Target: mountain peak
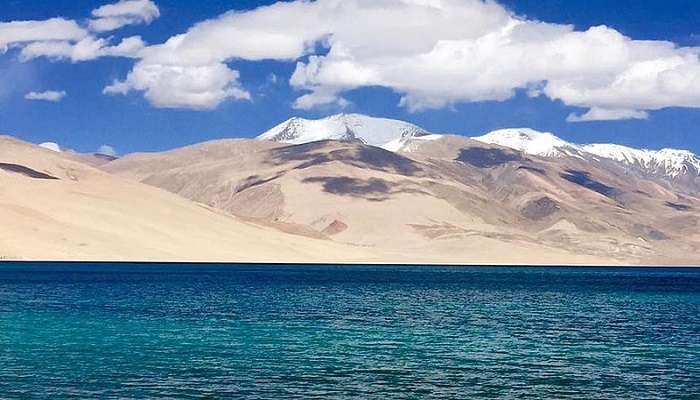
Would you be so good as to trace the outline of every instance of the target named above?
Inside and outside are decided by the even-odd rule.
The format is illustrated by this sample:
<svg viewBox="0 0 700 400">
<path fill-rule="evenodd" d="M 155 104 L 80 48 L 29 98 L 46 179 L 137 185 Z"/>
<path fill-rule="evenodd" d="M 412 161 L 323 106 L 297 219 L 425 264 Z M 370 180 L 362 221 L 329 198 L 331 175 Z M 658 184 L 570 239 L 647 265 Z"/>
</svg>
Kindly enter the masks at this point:
<svg viewBox="0 0 700 400">
<path fill-rule="evenodd" d="M 580 151 L 580 147 L 576 145 L 563 140 L 549 132 L 543 132 L 528 128 L 510 128 L 493 131 L 482 136 L 476 137 L 473 139 L 486 143 L 499 145 L 511 148 L 530 154 L 548 157 L 566 155 L 573 155 Z"/>
<path fill-rule="evenodd" d="M 394 142 L 413 137 L 428 135 L 427 131 L 415 125 L 402 121 L 390 119 L 373 117 L 361 114 L 342 114 L 334 115 L 319 119 L 307 119 L 299 117 L 294 117 L 274 127 L 256 138 L 260 139 L 295 144 L 299 144 L 322 140 L 333 140 L 358 141 L 370 145 L 382 147 Z"/>
<path fill-rule="evenodd" d="M 580 145 L 568 142 L 548 132 L 542 132 L 527 128 L 514 128 L 497 130 L 473 139 L 486 143 L 500 145 L 518 150 L 528 154 L 549 157 L 555 157 L 572 156 L 580 158 L 589 157 L 597 157 L 609 159 L 638 168 L 648 173 L 676 178 L 683 175 L 700 176 L 700 158 L 691 151 L 665 148 L 660 150 L 639 149 L 615 144 L 598 144 Z"/>
<path fill-rule="evenodd" d="M 595 155 L 638 167 L 648 172 L 675 177 L 687 174 L 696 175 L 700 175 L 700 158 L 693 153 L 687 150 L 682 150 L 665 148 L 660 150 L 639 149 L 613 144 L 591 144 L 583 147 L 584 151 Z"/>
</svg>

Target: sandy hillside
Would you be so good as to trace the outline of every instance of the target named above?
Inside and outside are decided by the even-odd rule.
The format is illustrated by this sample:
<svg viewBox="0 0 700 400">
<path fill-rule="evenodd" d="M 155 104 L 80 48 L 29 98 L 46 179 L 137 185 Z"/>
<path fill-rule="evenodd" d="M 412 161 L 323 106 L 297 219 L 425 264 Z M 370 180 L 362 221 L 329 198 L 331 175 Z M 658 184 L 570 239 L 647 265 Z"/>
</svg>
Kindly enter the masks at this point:
<svg viewBox="0 0 700 400">
<path fill-rule="evenodd" d="M 4 226 L 0 234 L 0 258 L 7 260 L 106 260 L 129 261 L 211 261 L 409 263 L 532 263 L 545 264 L 572 263 L 580 264 L 605 263 L 604 259 L 541 246 L 530 242 L 510 241 L 476 235 L 465 241 L 443 241 L 417 240 L 418 236 L 396 241 L 389 236 L 401 234 L 389 226 L 384 237 L 388 237 L 386 245 L 353 243 L 349 240 L 336 240 L 333 227 L 321 232 L 302 224 L 309 216 L 287 221 L 235 216 L 221 209 L 216 209 L 132 180 L 110 174 L 76 161 L 74 155 L 66 156 L 7 137 L 1 137 L 0 142 L 0 215 Z M 274 149 L 281 146 L 255 143 L 240 152 L 239 158 L 252 154 L 251 148 Z M 327 199 L 318 199 L 319 209 L 336 209 L 343 204 L 331 205 L 335 195 L 329 195 Z M 217 157 L 210 153 L 193 157 L 209 162 Z M 369 214 L 363 218 L 367 226 L 375 226 L 372 220 L 375 216 Z M 426 202 L 420 204 L 428 208 L 436 205 Z M 343 231 L 343 227 L 336 223 L 335 230 Z M 446 215 L 451 217 L 454 212 L 447 209 Z M 360 208 L 350 205 L 354 213 Z"/>
<path fill-rule="evenodd" d="M 4 227 L 0 232 L 0 256 L 4 259 L 39 260 L 141 260 L 274 261 L 356 261 L 368 256 L 363 251 L 327 241 L 302 238 L 244 222 L 232 216 L 187 200 L 159 189 L 114 176 L 65 158 L 59 154 L 3 136 L 0 140 L 0 218 Z"/>
<path fill-rule="evenodd" d="M 105 165 L 107 171 L 159 187 L 224 211 L 289 231 L 325 235 L 337 242 L 411 259 L 447 260 L 461 262 L 527 262 L 566 263 L 589 259 L 612 263 L 639 264 L 674 264 L 695 263 L 698 248 L 696 198 L 678 194 L 652 181 L 641 179 L 630 180 L 621 169 L 574 159 L 555 160 L 527 157 L 515 151 L 462 138 L 447 136 L 441 140 L 420 141 L 400 154 L 356 143 L 329 141 L 295 145 L 245 140 L 210 142 L 164 153 L 135 154 Z M 681 203 L 689 208 L 682 211 L 668 205 Z"/>
</svg>

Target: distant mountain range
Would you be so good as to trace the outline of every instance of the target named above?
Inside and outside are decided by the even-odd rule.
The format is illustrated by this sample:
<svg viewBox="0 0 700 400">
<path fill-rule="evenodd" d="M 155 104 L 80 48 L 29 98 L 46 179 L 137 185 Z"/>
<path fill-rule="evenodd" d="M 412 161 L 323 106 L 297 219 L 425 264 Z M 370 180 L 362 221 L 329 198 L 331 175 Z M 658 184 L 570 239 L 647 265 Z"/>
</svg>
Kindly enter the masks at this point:
<svg viewBox="0 0 700 400">
<path fill-rule="evenodd" d="M 639 149 L 613 144 L 595 144 L 581 145 L 568 142 L 548 132 L 542 132 L 527 128 L 497 130 L 472 139 L 487 143 L 508 147 L 532 155 L 547 157 L 577 157 L 606 158 L 634 167 L 651 174 L 667 176 L 673 178 L 684 176 L 700 177 L 700 157 L 688 150 L 667 149 L 655 150 Z M 321 119 L 311 120 L 295 117 L 280 124 L 259 136 L 258 139 L 297 144 L 323 140 L 334 140 L 359 141 L 365 144 L 382 147 L 392 151 L 402 150 L 411 140 L 416 138 L 435 139 L 443 135 L 433 134 L 422 128 L 407 122 L 382 118 L 375 118 L 359 114 L 340 114 Z"/>
<path fill-rule="evenodd" d="M 679 150 L 639 150 L 611 144 L 580 145 L 567 142 L 552 134 L 526 129 L 499 130 L 475 138 L 431 132 L 406 122 L 354 114 L 342 114 L 318 120 L 291 118 L 255 139 L 216 140 L 159 153 L 135 153 L 116 159 L 64 151 L 54 145 L 36 146 L 9 138 L 0 140 L 0 180 L 6 195 L 0 207 L 5 236 L 0 235 L 0 253 L 27 259 L 135 259 L 239 261 L 243 260 L 316 262 L 566 264 L 700 264 L 700 182 L 697 155 Z"/>
<path fill-rule="evenodd" d="M 681 176 L 700 176 L 700 158 L 695 154 L 687 150 L 665 149 L 658 150 L 638 149 L 615 144 L 596 144 L 580 145 L 567 142 L 547 132 L 540 132 L 530 129 L 523 129 L 507 129 L 495 131 L 474 139 L 487 143 L 496 144 L 512 148 L 530 154 L 548 157 L 574 156 L 583 157 L 600 157 L 620 162 L 626 165 L 636 167 L 646 172 L 675 178 Z"/>
</svg>

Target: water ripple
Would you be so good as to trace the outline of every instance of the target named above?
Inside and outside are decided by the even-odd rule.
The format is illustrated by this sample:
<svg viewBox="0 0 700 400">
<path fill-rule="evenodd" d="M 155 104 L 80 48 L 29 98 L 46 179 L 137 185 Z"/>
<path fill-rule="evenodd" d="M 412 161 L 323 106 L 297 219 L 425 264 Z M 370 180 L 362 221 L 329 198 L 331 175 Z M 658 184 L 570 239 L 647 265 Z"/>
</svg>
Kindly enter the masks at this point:
<svg viewBox="0 0 700 400">
<path fill-rule="evenodd" d="M 21 265 L 0 268 L 0 398 L 173 398 L 232 397 L 246 399 L 367 399 L 422 398 L 683 399 L 700 398 L 700 271 L 672 269 L 592 269 L 240 266 Z"/>
</svg>

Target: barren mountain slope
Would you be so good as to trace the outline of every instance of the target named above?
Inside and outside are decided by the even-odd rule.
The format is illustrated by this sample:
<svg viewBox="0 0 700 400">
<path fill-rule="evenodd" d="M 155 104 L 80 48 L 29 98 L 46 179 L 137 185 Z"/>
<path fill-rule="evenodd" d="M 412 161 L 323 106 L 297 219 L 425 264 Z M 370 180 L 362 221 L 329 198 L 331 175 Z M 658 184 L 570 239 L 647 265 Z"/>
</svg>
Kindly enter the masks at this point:
<svg viewBox="0 0 700 400">
<path fill-rule="evenodd" d="M 0 218 L 2 225 L 0 232 L 0 258 L 34 260 L 156 260 L 180 261 L 191 260 L 224 261 L 297 261 L 311 262 L 360 261 L 372 258 L 367 252 L 325 240 L 309 239 L 246 223 L 230 215 L 187 200 L 162 190 L 111 175 L 48 150 L 7 137 L 0 137 Z"/>
<path fill-rule="evenodd" d="M 280 145 L 270 146 L 269 142 L 251 141 L 227 141 L 216 144 L 218 148 L 229 147 L 232 155 L 229 159 L 195 161 L 191 154 L 199 154 L 202 150 L 199 146 L 183 149 L 181 154 L 145 155 L 128 156 L 105 167 L 108 171 L 134 177 L 139 175 L 143 182 L 167 189 L 194 200 L 243 216 L 310 227 L 317 232 L 331 235 L 338 241 L 372 246 L 397 243 L 418 245 L 424 243 L 424 236 L 410 224 L 430 226 L 431 220 L 459 222 L 465 226 L 487 228 L 479 218 L 463 213 L 426 190 L 435 182 L 419 163 L 376 147 L 344 142 L 327 141 L 296 145 Z M 244 147 L 249 150 L 243 158 L 237 154 L 237 147 Z M 179 167 L 172 167 L 175 158 L 180 159 Z M 151 171 L 146 176 L 132 171 Z M 215 146 L 211 142 L 203 146 Z"/>
<path fill-rule="evenodd" d="M 511 149 L 494 146 L 490 148 L 480 147 L 474 140 L 457 136 L 443 136 L 440 140 L 430 141 L 413 140 L 404 147 L 403 153 L 424 162 L 451 169 L 454 179 L 470 176 L 480 179 L 479 185 L 504 207 L 519 212 L 520 221 L 514 222 L 523 229 L 532 232 L 540 242 L 582 249 L 595 254 L 627 254 L 649 263 L 698 263 L 697 253 L 699 242 L 700 200 L 684 190 L 675 190 L 672 180 L 660 182 L 653 177 L 646 177 L 633 170 L 611 160 L 583 158 L 576 154 L 557 157 L 542 157 L 515 152 Z M 480 169 L 482 173 L 475 173 L 474 168 Z"/>
<path fill-rule="evenodd" d="M 641 181 L 632 185 L 624 179 L 624 171 L 591 166 L 577 159 L 553 160 L 525 155 L 516 151 L 460 137 L 446 136 L 438 139 L 409 141 L 401 155 L 358 143 L 325 141 L 296 145 L 281 145 L 267 142 L 235 141 L 212 142 L 160 154 L 128 156 L 104 166 L 108 171 L 137 178 L 145 182 L 226 211 L 308 234 L 314 232 L 332 237 L 334 241 L 403 254 L 432 254 L 446 249 L 463 262 L 484 258 L 493 262 L 503 258 L 495 249 L 505 248 L 518 263 L 518 246 L 534 249 L 539 258 L 564 253 L 601 257 L 610 262 L 644 263 L 649 262 L 681 263 L 690 261 L 697 247 L 691 233 L 698 201 L 694 198 L 682 198 L 651 181 Z M 218 149 L 220 157 L 198 159 L 191 155 L 205 153 L 210 146 Z M 522 253 L 519 263 L 534 257 Z M 680 227 L 679 216 L 687 223 Z"/>
</svg>

